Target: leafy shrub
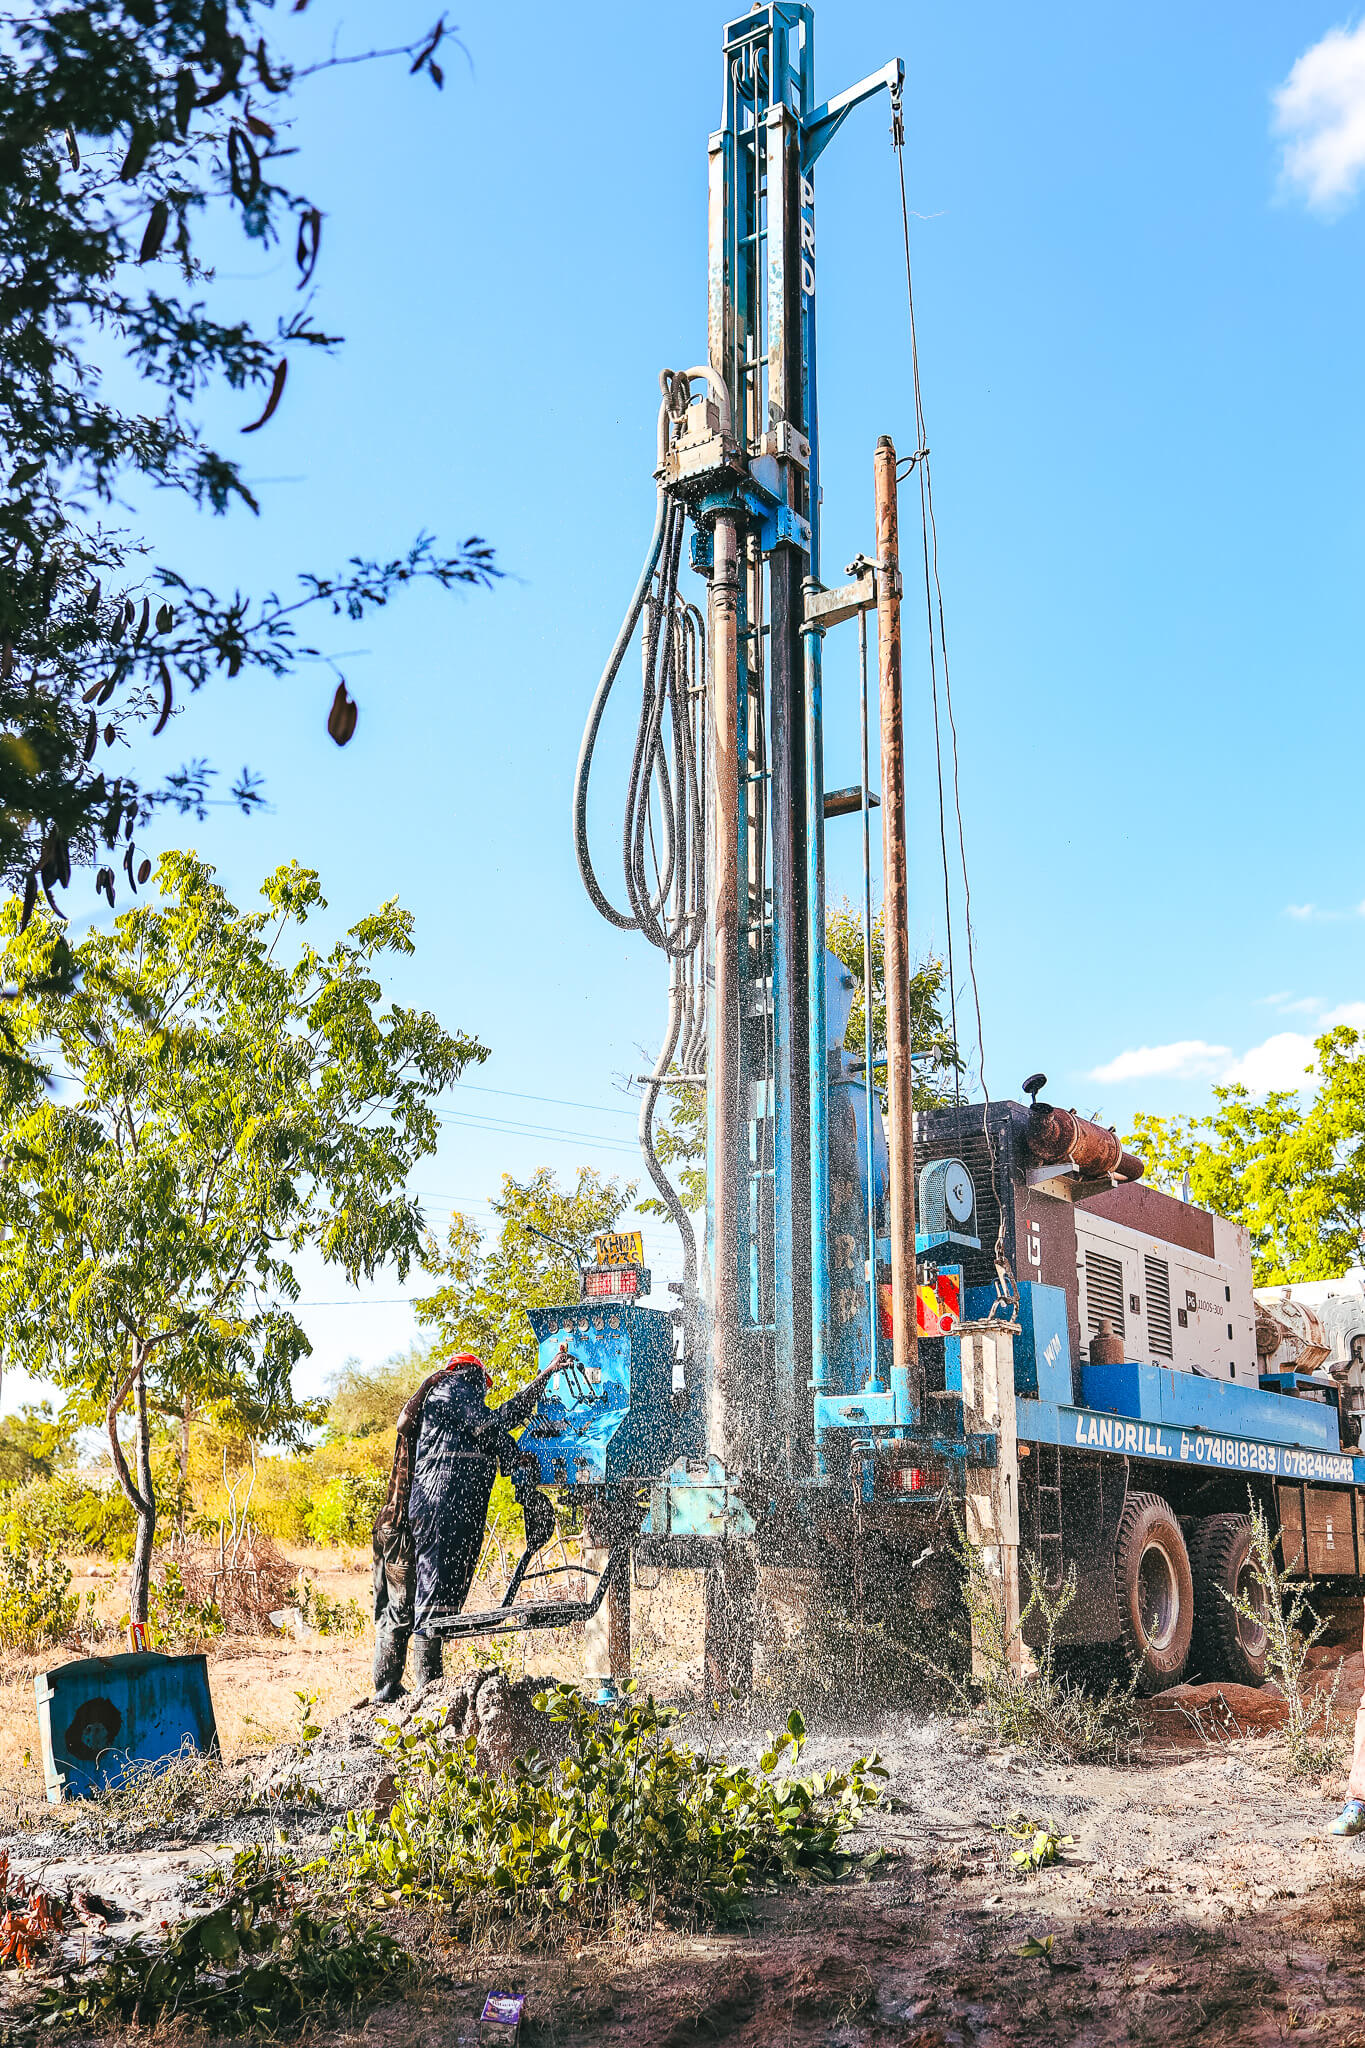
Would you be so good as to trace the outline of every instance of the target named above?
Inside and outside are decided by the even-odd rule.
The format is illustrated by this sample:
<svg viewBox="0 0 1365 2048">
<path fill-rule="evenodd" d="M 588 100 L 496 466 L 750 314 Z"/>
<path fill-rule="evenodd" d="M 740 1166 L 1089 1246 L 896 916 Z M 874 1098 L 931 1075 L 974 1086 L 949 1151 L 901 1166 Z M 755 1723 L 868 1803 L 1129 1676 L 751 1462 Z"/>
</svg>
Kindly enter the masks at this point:
<svg viewBox="0 0 1365 2048">
<path fill-rule="evenodd" d="M 60 1641 L 76 1629 L 80 1607 L 79 1599 L 69 1594 L 72 1575 L 53 1546 L 32 1549 L 24 1539 L 11 1537 L 0 1545 L 0 1646 L 31 1651 L 44 1642 Z"/>
<path fill-rule="evenodd" d="M 367 1542 L 387 1491 L 388 1474 L 372 1471 L 341 1473 L 330 1479 L 313 1498 L 305 1520 L 307 1539 L 319 1544 L 341 1545 Z"/>
<path fill-rule="evenodd" d="M 1008 1624 L 1001 1585 L 953 1513 L 970 1634 L 958 1638 L 962 1648 L 975 1653 L 976 1671 L 964 1679 L 938 1665 L 930 1665 L 967 1710 L 982 1715 L 999 1741 L 1015 1745 L 1038 1758 L 1082 1762 L 1114 1759 L 1136 1742 L 1141 1732 L 1134 1707 L 1136 1671 L 1125 1687 L 1113 1683 L 1098 1697 L 1056 1668 L 1057 1632 L 1078 1591 L 1074 1564 L 1058 1594 L 1049 1596 L 1036 1557 L 1023 1557 L 1030 1586 L 1017 1623 Z M 1026 1669 L 1020 1652 L 1031 1617 L 1040 1617 L 1042 1642 L 1032 1655 L 1032 1669 Z"/>
<path fill-rule="evenodd" d="M 134 1511 L 119 1487 L 106 1490 L 91 1485 L 72 1474 L 59 1472 L 49 1478 L 31 1480 L 0 1498 L 0 1536 L 71 1553 L 98 1553 L 115 1560 L 131 1559 L 136 1527 Z"/>
<path fill-rule="evenodd" d="M 320 1635 L 355 1636 L 363 1633 L 366 1617 L 353 1596 L 343 1601 L 330 1595 L 304 1572 L 300 1572 L 294 1588 L 293 1601 L 304 1624 Z"/>
<path fill-rule="evenodd" d="M 149 1589 L 149 1617 L 156 1646 L 172 1650 L 221 1635 L 226 1627 L 217 1600 L 196 1598 L 186 1585 L 180 1562 L 173 1556 L 160 1562 Z"/>
<path fill-rule="evenodd" d="M 656 1914 L 719 1921 L 729 1917 L 747 1892 L 787 1881 L 835 1879 L 850 1866 L 838 1845 L 879 1796 L 871 1780 L 887 1776 L 875 1755 L 861 1758 L 845 1771 L 802 1779 L 774 1775 L 787 1750 L 797 1760 L 805 1737 L 796 1713 L 753 1770 L 678 1747 L 664 1732 L 677 1715 L 632 1697 L 605 1713 L 588 1705 L 570 1685 L 537 1695 L 536 1706 L 569 1729 L 568 1758 L 551 1764 L 534 1755 L 516 1760 L 505 1775 L 484 1775 L 477 1766 L 474 1740 L 450 1745 L 431 1724 L 385 1738 L 398 1790 L 388 1817 L 350 1814 L 333 1836 L 345 1884 L 370 1883 L 391 1903 L 406 1894 L 513 1913 L 555 1911 L 597 1925 L 617 1915 L 646 1922 Z"/>
<path fill-rule="evenodd" d="M 55 1414 L 49 1402 L 40 1405 L 25 1404 L 18 1413 L 0 1419 L 0 1494 L 34 1479 L 49 1478 L 74 1463 L 77 1423 L 72 1413 Z"/>
<path fill-rule="evenodd" d="M 83 1978 L 44 1990 L 35 2010 L 46 2031 L 60 2025 L 103 2028 L 115 2020 L 152 2028 L 161 2020 L 182 2017 L 218 2034 L 238 2035 L 257 2029 L 273 2037 L 323 2013 L 349 2010 L 382 1984 L 405 1974 L 412 1967 L 395 1941 L 375 1927 L 358 1928 L 352 1920 L 320 1919 L 294 1907 L 288 1887 L 273 1875 L 233 1891 L 213 1912 L 178 1923 L 163 1947 L 149 1951 L 135 1938 L 122 1945 L 101 1968 Z"/>
</svg>

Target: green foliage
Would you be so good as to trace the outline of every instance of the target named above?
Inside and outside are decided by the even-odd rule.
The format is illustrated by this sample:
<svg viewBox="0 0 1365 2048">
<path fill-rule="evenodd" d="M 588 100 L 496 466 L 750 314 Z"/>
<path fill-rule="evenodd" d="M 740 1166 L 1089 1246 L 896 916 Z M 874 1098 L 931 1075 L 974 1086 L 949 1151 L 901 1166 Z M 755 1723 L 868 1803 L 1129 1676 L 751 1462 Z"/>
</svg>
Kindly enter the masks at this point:
<svg viewBox="0 0 1365 2048">
<path fill-rule="evenodd" d="M 677 1746 L 665 1733 L 675 1715 L 633 1695 L 613 1709 L 594 1710 L 568 1685 L 537 1695 L 537 1707 L 568 1727 L 569 1755 L 559 1764 L 522 1757 L 504 1775 L 484 1775 L 476 1766 L 474 1741 L 449 1745 L 432 1725 L 387 1737 L 398 1793 L 388 1817 L 350 1814 L 335 1836 L 343 1881 L 372 1885 L 390 1902 L 403 1897 L 438 1898 L 510 1913 L 558 1912 L 585 1926 L 621 1916 L 646 1923 L 656 1915 L 724 1921 L 751 1891 L 785 1882 L 833 1880 L 850 1866 L 839 1844 L 879 1795 L 872 1781 L 886 1775 L 875 1757 L 862 1757 L 845 1771 L 802 1779 L 774 1775 L 788 1750 L 795 1761 L 804 1742 L 804 1725 L 795 1713 L 753 1772 Z"/>
<path fill-rule="evenodd" d="M 1029 1874 L 1060 1862 L 1062 1849 L 1075 1845 L 1071 1835 L 1059 1831 L 1056 1823 L 1035 1820 L 1023 1815 L 1017 1815 L 1000 1825 L 1012 1840 L 1022 1845 L 1011 1852 L 1011 1862 L 1021 1874 Z"/>
<path fill-rule="evenodd" d="M 174 1651 L 217 1637 L 224 1632 L 224 1622 L 216 1601 L 194 1602 L 184 1584 L 180 1566 L 173 1557 L 162 1563 L 152 1582 L 149 1593 L 149 1616 L 155 1648 Z"/>
<path fill-rule="evenodd" d="M 1309 1652 L 1327 1627 L 1309 1605 L 1305 1584 L 1289 1581 L 1276 1554 L 1283 1540 L 1280 1531 L 1272 1534 L 1266 1512 L 1249 1489 L 1252 1541 L 1249 1559 L 1255 1591 L 1223 1594 L 1238 1614 L 1267 1632 L 1267 1676 L 1287 1704 L 1286 1736 L 1291 1768 L 1302 1776 L 1319 1777 L 1340 1764 L 1344 1738 L 1334 1710 L 1343 1672 L 1339 1663 L 1332 1685 L 1324 1694 L 1316 1691 L 1307 1677 Z"/>
<path fill-rule="evenodd" d="M 67 1411 L 56 1415 L 48 1401 L 40 1405 L 25 1404 L 18 1413 L 0 1419 L 0 1495 L 35 1480 L 48 1480 L 74 1466 L 77 1419 Z"/>
<path fill-rule="evenodd" d="M 1365 1228 L 1365 1042 L 1355 1030 L 1340 1025 L 1316 1039 L 1317 1092 L 1275 1091 L 1258 1100 L 1242 1085 L 1214 1087 L 1215 1111 L 1206 1117 L 1161 1118 L 1139 1114 L 1125 1143 L 1146 1161 L 1148 1181 L 1176 1193 L 1188 1174 L 1192 1201 L 1248 1228 L 1258 1286 L 1338 1277 L 1361 1260 Z"/>
<path fill-rule="evenodd" d="M 290 935 L 325 905 L 315 873 L 291 863 L 265 880 L 266 911 L 241 914 L 193 853 L 163 854 L 156 873 L 160 899 L 127 912 L 73 949 L 79 984 L 73 994 L 34 993 L 61 939 L 46 916 L 17 932 L 17 905 L 6 906 L 0 972 L 26 990 L 7 1012 L 15 1045 L 66 1075 L 70 1094 L 55 1099 L 33 1068 L 6 1072 L 0 1091 L 0 1138 L 8 1163 L 0 1184 L 0 1321 L 6 1358 L 73 1391 L 84 1413 L 104 1420 L 118 1477 L 140 1520 L 132 1611 L 142 1619 L 157 1496 L 151 1465 L 150 1409 L 179 1413 L 185 1400 L 252 1438 L 290 1442 L 323 1411 L 292 1394 L 292 1369 L 311 1347 L 289 1304 L 299 1297 L 292 1257 L 309 1246 L 354 1282 L 391 1263 L 403 1277 L 421 1248 L 421 1214 L 405 1183 L 414 1163 L 434 1150 L 440 1131 L 431 1100 L 487 1050 L 470 1037 L 447 1033 L 431 1013 L 381 1005 L 380 961 L 413 952 L 412 919 L 391 900 L 322 952 Z M 136 1409 L 135 1478 L 117 1435 L 117 1417 L 130 1396 Z"/>
<path fill-rule="evenodd" d="M 974 1674 L 966 1681 L 935 1663 L 929 1667 L 948 1683 L 964 1707 L 983 1716 L 999 1742 L 1014 1745 L 1041 1759 L 1079 1762 L 1114 1761 L 1130 1751 L 1140 1732 L 1133 1704 L 1136 1672 L 1125 1688 L 1112 1683 L 1102 1696 L 1094 1696 L 1056 1668 L 1057 1631 L 1078 1590 L 1074 1564 L 1058 1594 L 1049 1596 L 1036 1556 L 1023 1556 L 1030 1587 L 1017 1621 L 1009 1624 L 1001 1582 L 967 1535 L 954 1509 L 954 1528 L 969 1630 L 955 1637 L 962 1651 L 975 1662 Z M 1024 1651 L 1025 1636 L 1040 1632 L 1042 1641 L 1030 1658 Z"/>
<path fill-rule="evenodd" d="M 444 1254 L 430 1239 L 423 1264 L 445 1283 L 434 1293 L 412 1303 L 419 1323 L 436 1329 L 444 1351 L 470 1350 L 482 1358 L 493 1379 L 495 1398 L 505 1397 L 534 1376 L 537 1346 L 524 1309 L 575 1302 L 579 1294 L 578 1264 L 591 1261 L 593 1235 L 613 1230 L 633 1200 L 636 1187 L 582 1168 L 572 1189 L 562 1189 L 551 1169 L 540 1168 L 524 1186 L 504 1174 L 501 1193 L 490 1205 L 500 1224 L 495 1241 L 487 1249 L 474 1222 L 457 1212 L 452 1221 Z M 569 1248 L 571 1258 L 539 1232 Z"/>
<path fill-rule="evenodd" d="M 917 1056 L 912 1089 L 916 1109 L 935 1107 L 952 1099 L 953 1076 L 964 1068 L 943 1009 L 948 994 L 945 961 L 931 954 L 912 968 L 910 987 L 912 1053 Z M 855 977 L 857 988 L 845 1040 L 846 1048 L 860 1060 L 864 1044 L 864 951 L 861 912 L 846 900 L 826 909 L 826 946 Z M 878 910 L 872 924 L 872 1044 L 874 1061 L 884 1059 L 887 1051 L 884 964 L 884 913 Z M 885 1110 L 885 1087 L 880 1092 Z"/>
<path fill-rule="evenodd" d="M 136 1938 L 120 1945 L 100 1968 L 42 1991 L 35 2012 L 45 2031 L 58 2027 L 105 2028 L 115 2022 L 149 2028 L 179 2017 L 220 2036 L 295 2031 L 306 2021 L 348 2012 L 379 1987 L 406 1976 L 411 1966 L 396 1942 L 374 1926 L 360 1928 L 353 1919 L 324 1919 L 293 1906 L 291 1892 L 281 1878 L 269 1876 L 232 1891 L 215 1911 L 177 1923 L 163 1946 L 151 1950 Z"/>
<path fill-rule="evenodd" d="M 264 427 L 305 355 L 336 349 L 297 292 L 313 282 L 322 245 L 323 209 L 280 177 L 297 159 L 288 123 L 302 81 L 365 53 L 325 50 L 291 63 L 307 25 L 281 38 L 268 0 L 105 0 L 93 7 L 34 0 L 5 12 L 0 67 L 0 429 L 6 479 L 0 491 L 0 882 L 52 891 L 78 866 L 101 863 L 99 881 L 112 904 L 120 864 L 132 893 L 138 851 L 131 836 L 160 802 L 203 815 L 211 769 L 192 762 L 148 794 L 124 769 L 115 777 L 102 750 L 124 742 L 221 671 L 284 676 L 300 661 L 326 662 L 331 697 L 336 665 L 300 634 L 305 611 L 357 622 L 414 580 L 485 587 L 498 572 L 477 536 L 445 556 L 426 534 L 392 561 L 353 558 L 339 574 L 299 576 L 297 594 L 212 592 L 162 562 L 123 524 L 129 504 L 159 490 L 212 513 L 259 506 L 237 460 L 206 439 L 199 423 L 205 393 L 241 394 L 228 408 L 242 432 Z M 260 267 L 232 255 L 235 231 L 257 251 L 283 240 L 297 268 L 273 264 L 277 315 L 259 332 L 230 282 Z M 441 82 L 432 38 L 388 55 Z M 246 770 L 232 792 L 244 810 L 260 799 Z"/>
<path fill-rule="evenodd" d="M 386 1494 L 387 1476 L 377 1472 L 356 1474 L 343 1473 L 330 1480 L 314 1498 L 306 1523 L 307 1535 L 310 1541 L 323 1545 L 359 1544 L 369 1540 L 373 1525 Z"/>
<path fill-rule="evenodd" d="M 327 1442 L 371 1437 L 393 1428 L 397 1416 L 410 1395 L 439 1362 L 430 1351 L 415 1348 L 376 1367 L 366 1368 L 349 1359 L 330 1383 L 325 1435 Z"/>
<path fill-rule="evenodd" d="M 294 1600 L 303 1622 L 317 1634 L 352 1637 L 364 1633 L 365 1617 L 354 1597 L 342 1601 L 330 1595 L 304 1572 L 300 1572 L 294 1591 Z"/>
<path fill-rule="evenodd" d="M 24 1540 L 11 1538 L 0 1544 L 0 1647 L 30 1651 L 44 1643 L 60 1641 L 74 1632 L 79 1614 L 79 1600 L 69 1594 L 72 1573 L 52 1546 L 32 1550 Z"/>
<path fill-rule="evenodd" d="M 114 1559 L 128 1559 L 132 1554 L 136 1523 L 132 1506 L 119 1488 L 95 1488 L 67 1471 L 47 1480 L 33 1480 L 0 1498 L 0 1536 L 48 1545 L 65 1553 L 98 1554 Z"/>
</svg>

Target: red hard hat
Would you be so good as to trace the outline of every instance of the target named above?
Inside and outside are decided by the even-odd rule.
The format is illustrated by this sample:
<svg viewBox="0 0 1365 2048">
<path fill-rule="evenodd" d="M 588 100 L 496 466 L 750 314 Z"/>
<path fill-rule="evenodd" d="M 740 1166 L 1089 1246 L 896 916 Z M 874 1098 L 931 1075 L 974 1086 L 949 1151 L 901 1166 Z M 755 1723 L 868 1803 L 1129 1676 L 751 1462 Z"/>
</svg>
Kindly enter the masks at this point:
<svg viewBox="0 0 1365 2048">
<path fill-rule="evenodd" d="M 451 1355 L 447 1362 L 447 1370 L 455 1371 L 477 1369 L 482 1373 L 486 1389 L 492 1389 L 492 1377 L 484 1363 L 478 1356 L 470 1352 L 461 1352 Z"/>
</svg>

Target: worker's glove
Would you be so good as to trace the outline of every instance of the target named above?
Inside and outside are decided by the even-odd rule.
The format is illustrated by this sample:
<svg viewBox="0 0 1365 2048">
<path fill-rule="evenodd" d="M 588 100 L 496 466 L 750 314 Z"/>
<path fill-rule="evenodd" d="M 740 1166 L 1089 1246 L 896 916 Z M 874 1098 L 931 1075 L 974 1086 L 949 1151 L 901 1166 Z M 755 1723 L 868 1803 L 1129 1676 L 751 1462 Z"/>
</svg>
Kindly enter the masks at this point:
<svg viewBox="0 0 1365 2048">
<path fill-rule="evenodd" d="M 513 1478 L 513 1490 L 524 1519 L 527 1549 L 533 1552 L 542 1549 L 554 1536 L 556 1525 L 554 1508 L 548 1496 L 536 1487 L 533 1472 L 523 1467 L 518 1469 Z"/>
</svg>

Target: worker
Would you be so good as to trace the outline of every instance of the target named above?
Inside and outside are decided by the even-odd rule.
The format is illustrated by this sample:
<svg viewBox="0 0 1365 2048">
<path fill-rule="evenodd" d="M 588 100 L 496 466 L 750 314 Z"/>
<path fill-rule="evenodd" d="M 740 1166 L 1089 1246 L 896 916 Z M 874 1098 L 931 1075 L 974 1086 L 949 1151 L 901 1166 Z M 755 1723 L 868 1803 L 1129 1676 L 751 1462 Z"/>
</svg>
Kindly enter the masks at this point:
<svg viewBox="0 0 1365 2048">
<path fill-rule="evenodd" d="M 462 1351 L 422 1382 L 400 1412 L 389 1488 L 373 1531 L 375 1626 L 374 1697 L 387 1703 L 399 1698 L 409 1637 L 416 1635 L 414 1683 L 423 1687 L 443 1675 L 442 1638 L 430 1628 L 435 1617 L 459 1612 L 468 1595 L 480 1555 L 493 1482 L 499 1468 L 510 1477 L 524 1517 L 528 1551 L 542 1548 L 554 1532 L 554 1511 L 548 1498 L 535 1487 L 535 1465 L 521 1455 L 510 1431 L 528 1418 L 550 1374 L 544 1372 L 508 1401 L 490 1410 L 485 1400 L 492 1383 L 481 1359 Z"/>
</svg>

